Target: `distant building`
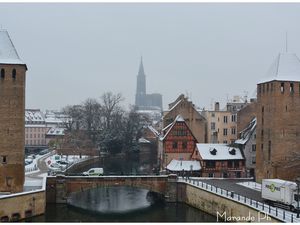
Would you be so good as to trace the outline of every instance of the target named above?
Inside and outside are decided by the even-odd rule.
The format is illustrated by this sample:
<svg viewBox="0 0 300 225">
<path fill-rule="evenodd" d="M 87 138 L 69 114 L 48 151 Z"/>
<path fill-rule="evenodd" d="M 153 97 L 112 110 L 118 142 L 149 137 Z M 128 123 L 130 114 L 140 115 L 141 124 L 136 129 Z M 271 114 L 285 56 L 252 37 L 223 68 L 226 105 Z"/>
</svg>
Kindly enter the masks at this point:
<svg viewBox="0 0 300 225">
<path fill-rule="evenodd" d="M 296 177 L 299 177 L 300 159 L 300 61 L 296 54 L 287 52 L 285 53 L 280 53 L 271 67 L 268 73 L 268 78 L 261 81 L 257 84 L 257 122 L 256 173 L 256 177 L 259 181 L 265 178 L 276 178 L 294 181 Z"/>
<path fill-rule="evenodd" d="M 177 116 L 177 115 L 181 115 L 191 131 L 195 137 L 198 143 L 202 143 L 206 142 L 206 128 L 207 122 L 204 116 L 201 115 L 197 110 L 195 106 L 192 102 L 192 101 L 187 100 L 189 99 L 182 94 L 175 100 L 175 101 L 169 104 L 169 109 L 166 111 L 164 111 L 163 120 L 163 127 L 166 127 L 174 121 Z"/>
<path fill-rule="evenodd" d="M 141 60 L 138 74 L 137 79 L 137 86 L 135 100 L 135 106 L 136 106 L 138 110 L 157 110 L 157 109 L 162 111 L 162 95 L 157 93 L 149 94 L 146 93 L 146 76 L 144 72 L 143 62 L 141 57 Z"/>
<path fill-rule="evenodd" d="M 0 192 L 9 192 L 14 193 L 23 191 L 24 177 L 24 144 L 25 134 L 24 130 L 25 124 L 24 125 L 25 103 L 25 86 L 27 66 L 19 57 L 7 31 L 5 30 L 0 30 L 0 135 L 1 133 L 0 142 Z"/>
<path fill-rule="evenodd" d="M 256 116 L 256 112 L 257 100 L 254 98 L 252 98 L 248 104 L 237 112 L 237 134 L 238 134 L 243 131 Z"/>
<path fill-rule="evenodd" d="M 49 129 L 46 124 L 45 121 L 44 114 L 38 109 L 26 109 L 25 112 L 25 148 L 29 150 L 30 149 L 45 148 L 46 146 L 46 133 L 47 133 Z"/>
<path fill-rule="evenodd" d="M 210 110 L 201 111 L 202 115 L 206 118 L 207 122 L 207 143 L 216 143 L 233 144 L 237 137 L 237 113 L 250 103 L 245 102 L 241 102 L 240 98 L 237 96 L 235 96 L 234 99 L 226 104 L 226 109 L 220 110 L 220 103 L 216 101 L 214 110 L 208 111 Z"/>
<path fill-rule="evenodd" d="M 27 151 L 42 149 L 47 147 L 50 140 L 54 140 L 61 139 L 62 136 L 64 136 L 64 124 L 69 118 L 63 114 L 59 112 L 47 110 L 45 114 L 39 109 L 25 109 L 25 147 Z"/>
<path fill-rule="evenodd" d="M 243 130 L 238 134 L 239 136 L 235 143 L 242 151 L 246 164 L 247 177 L 255 177 L 256 157 L 256 120 L 255 116 L 244 130 Z"/>
<path fill-rule="evenodd" d="M 192 159 L 199 160 L 202 168 L 201 172 L 203 177 L 213 177 L 234 178 L 246 177 L 245 166 L 245 162 L 241 152 L 239 148 L 231 147 L 225 144 L 201 144 L 197 143 L 196 148 L 192 156 Z"/>
</svg>

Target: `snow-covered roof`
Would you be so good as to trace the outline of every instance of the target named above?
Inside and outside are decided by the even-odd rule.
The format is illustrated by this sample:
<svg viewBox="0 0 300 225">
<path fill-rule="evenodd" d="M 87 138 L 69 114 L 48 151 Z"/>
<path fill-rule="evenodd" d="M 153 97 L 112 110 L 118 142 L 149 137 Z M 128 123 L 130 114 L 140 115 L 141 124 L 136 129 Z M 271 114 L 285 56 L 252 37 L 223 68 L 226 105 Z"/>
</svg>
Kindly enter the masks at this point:
<svg viewBox="0 0 300 225">
<path fill-rule="evenodd" d="M 249 124 L 245 129 L 240 132 L 241 134 L 241 138 L 235 141 L 235 144 L 243 144 L 247 143 L 251 136 L 253 132 L 256 128 L 256 118 L 253 118 Z"/>
<path fill-rule="evenodd" d="M 139 138 L 138 142 L 141 143 L 152 143 L 150 141 L 144 138 Z"/>
<path fill-rule="evenodd" d="M 203 160 L 238 160 L 243 159 L 243 157 L 239 148 L 237 148 L 231 147 L 225 144 L 201 144 L 197 143 L 196 146 L 197 146 L 197 150 Z"/>
<path fill-rule="evenodd" d="M 64 135 L 64 128 L 63 128 L 54 127 L 50 129 L 47 133 L 47 135 L 51 135 L 51 136 L 55 135 L 56 136 L 60 136 Z"/>
<path fill-rule="evenodd" d="M 149 130 L 157 137 L 159 136 L 159 132 L 152 126 L 148 126 Z"/>
<path fill-rule="evenodd" d="M 259 81 L 258 84 L 273 81 L 296 81 L 300 82 L 300 61 L 296 54 L 286 52 L 288 53 L 280 53 L 275 60 L 271 66 L 267 74 L 266 78 Z"/>
<path fill-rule="evenodd" d="M 167 169 L 171 171 L 191 171 L 192 168 L 192 171 L 197 171 L 201 170 L 201 166 L 199 161 L 194 161 L 176 160 L 174 159 L 167 165 Z"/>
<path fill-rule="evenodd" d="M 25 63 L 21 61 L 13 44 L 7 31 L 5 30 L 0 30 L 0 64 L 16 64 L 25 65 Z"/>
<path fill-rule="evenodd" d="M 164 127 L 163 131 L 167 129 L 166 128 L 168 129 L 163 137 L 160 138 L 161 141 L 164 140 L 164 139 L 168 134 L 172 128 L 176 123 L 177 122 L 185 122 L 185 121 L 181 115 L 177 115 L 177 116 L 174 121 L 165 128 Z"/>
<path fill-rule="evenodd" d="M 43 113 L 40 110 L 36 109 L 26 109 L 25 112 L 25 122 L 29 123 L 33 122 L 31 123 L 37 122 L 44 123 L 45 121 Z"/>
</svg>

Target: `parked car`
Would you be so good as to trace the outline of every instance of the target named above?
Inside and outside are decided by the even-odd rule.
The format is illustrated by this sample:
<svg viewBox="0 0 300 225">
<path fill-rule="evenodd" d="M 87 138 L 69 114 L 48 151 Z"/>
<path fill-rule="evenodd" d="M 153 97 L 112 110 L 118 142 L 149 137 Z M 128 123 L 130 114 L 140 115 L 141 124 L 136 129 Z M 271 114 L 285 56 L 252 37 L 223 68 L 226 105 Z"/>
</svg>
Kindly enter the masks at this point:
<svg viewBox="0 0 300 225">
<path fill-rule="evenodd" d="M 92 168 L 88 170 L 89 171 L 83 172 L 84 177 L 85 176 L 102 176 L 104 172 L 103 169 L 104 168 Z"/>
</svg>

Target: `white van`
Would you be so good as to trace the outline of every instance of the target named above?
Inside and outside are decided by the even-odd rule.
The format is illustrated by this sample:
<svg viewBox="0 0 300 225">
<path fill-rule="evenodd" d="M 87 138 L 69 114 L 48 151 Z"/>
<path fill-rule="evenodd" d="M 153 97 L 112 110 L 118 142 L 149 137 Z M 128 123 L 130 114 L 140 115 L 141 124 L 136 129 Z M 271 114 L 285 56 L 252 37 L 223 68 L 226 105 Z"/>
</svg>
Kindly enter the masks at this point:
<svg viewBox="0 0 300 225">
<path fill-rule="evenodd" d="M 103 172 L 103 168 L 92 168 L 88 170 L 89 171 L 83 172 L 84 177 L 85 176 L 99 176 L 103 175 L 104 171 Z"/>
</svg>

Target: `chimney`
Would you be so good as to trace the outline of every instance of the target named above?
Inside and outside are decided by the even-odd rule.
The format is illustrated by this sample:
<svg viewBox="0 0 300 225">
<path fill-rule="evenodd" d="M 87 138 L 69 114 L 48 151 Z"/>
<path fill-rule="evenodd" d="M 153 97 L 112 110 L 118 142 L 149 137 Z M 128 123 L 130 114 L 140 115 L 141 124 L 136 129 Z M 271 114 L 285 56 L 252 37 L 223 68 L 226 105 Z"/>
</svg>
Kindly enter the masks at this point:
<svg viewBox="0 0 300 225">
<path fill-rule="evenodd" d="M 219 103 L 220 102 L 215 102 L 215 111 L 219 111 L 220 108 Z"/>
</svg>

